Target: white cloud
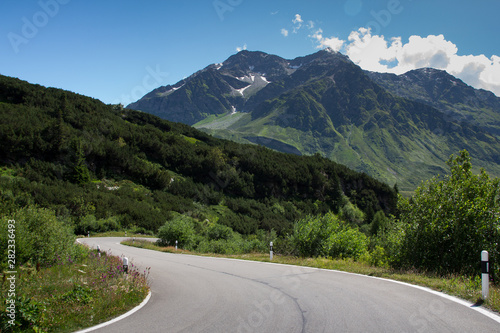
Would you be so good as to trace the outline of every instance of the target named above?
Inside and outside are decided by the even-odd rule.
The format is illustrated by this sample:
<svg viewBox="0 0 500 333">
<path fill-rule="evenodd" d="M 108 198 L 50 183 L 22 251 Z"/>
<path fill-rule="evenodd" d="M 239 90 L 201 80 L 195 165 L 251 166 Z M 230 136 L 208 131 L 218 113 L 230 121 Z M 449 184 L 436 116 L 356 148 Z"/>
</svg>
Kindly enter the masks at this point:
<svg viewBox="0 0 500 333">
<path fill-rule="evenodd" d="M 239 52 L 243 50 L 247 50 L 247 45 L 245 42 L 244 46 L 240 47 L 236 47 L 236 51 Z"/>
<path fill-rule="evenodd" d="M 370 34 L 368 29 L 361 28 L 357 31 L 351 32 L 348 38 L 349 41 L 345 48 L 346 53 L 350 58 L 354 62 L 364 69 L 367 69 L 373 71 L 380 71 L 384 72 L 388 71 L 388 66 L 381 63 L 382 62 L 393 62 L 396 58 L 397 49 L 398 51 L 401 46 L 401 38 L 395 38 L 391 40 L 391 44 L 390 47 L 384 37 L 385 36 L 373 36 Z"/>
<path fill-rule="evenodd" d="M 322 29 L 319 29 L 313 34 L 308 37 L 314 38 L 313 39 L 318 42 L 318 44 L 317 48 L 330 48 L 335 51 L 339 51 L 342 47 L 345 41 L 342 40 L 336 37 L 325 37 L 324 38 Z"/>
<path fill-rule="evenodd" d="M 314 29 L 315 25 L 313 20 L 304 25 L 310 32 L 309 37 L 315 42 L 317 48 L 330 48 L 335 51 L 341 51 L 362 68 L 366 70 L 399 74 L 415 69 L 429 67 L 444 70 L 475 88 L 490 90 L 500 97 L 500 56 L 494 55 L 490 58 L 483 55 L 459 55 L 458 48 L 453 42 L 446 40 L 443 34 L 424 37 L 412 35 L 405 44 L 400 37 L 393 37 L 389 39 L 382 35 L 372 35 L 370 28 L 360 28 L 350 33 L 347 41 L 334 36 L 325 37 L 322 28 Z M 304 21 L 300 14 L 296 14 L 292 20 L 293 26 L 292 32 L 297 33 L 303 26 Z M 280 33 L 286 37 L 290 34 L 288 29 L 283 28 Z"/>
<path fill-rule="evenodd" d="M 294 19 L 293 22 L 295 24 L 299 23 L 299 24 L 303 23 L 303 21 L 300 14 L 296 14 Z"/>
<path fill-rule="evenodd" d="M 500 96 L 500 57 L 494 55 L 490 59 L 484 55 L 458 55 L 458 47 L 442 35 L 430 35 L 426 37 L 416 36 L 411 36 L 407 43 L 403 43 L 400 36 L 388 40 L 382 35 L 372 35 L 370 29 L 361 28 L 351 33 L 348 38 L 348 42 L 344 44 L 344 50 L 351 60 L 364 69 L 372 71 L 401 74 L 413 69 L 428 67 L 444 70 L 461 79 L 466 83 L 476 88 L 481 88 L 489 90 Z M 318 47 L 324 47 L 329 39 L 322 37 L 321 32 L 310 36 L 318 42 Z"/>
<path fill-rule="evenodd" d="M 296 33 L 301 29 L 303 21 L 301 16 L 300 14 L 296 14 L 294 19 L 292 21 L 294 24 L 293 33 Z"/>
</svg>

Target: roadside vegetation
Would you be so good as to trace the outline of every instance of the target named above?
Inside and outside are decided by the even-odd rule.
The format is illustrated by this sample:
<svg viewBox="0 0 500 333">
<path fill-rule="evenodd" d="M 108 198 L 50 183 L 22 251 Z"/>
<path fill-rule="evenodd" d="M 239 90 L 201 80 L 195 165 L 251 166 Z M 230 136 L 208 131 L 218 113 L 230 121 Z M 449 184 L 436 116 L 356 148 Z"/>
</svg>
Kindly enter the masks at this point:
<svg viewBox="0 0 500 333">
<path fill-rule="evenodd" d="M 337 214 L 330 212 L 320 215 L 309 215 L 296 221 L 288 234 L 280 236 L 270 233 L 244 238 L 234 232 L 229 228 L 215 224 L 200 229 L 195 220 L 180 215 L 169 221 L 158 231 L 159 241 L 155 244 L 149 241 L 128 241 L 124 244 L 171 252 L 195 251 L 193 253 L 223 254 L 246 259 L 268 261 L 269 241 L 274 241 L 275 262 L 341 270 L 374 276 L 384 277 L 425 286 L 457 296 L 473 302 L 481 302 L 480 254 L 482 250 L 488 250 L 491 264 L 490 275 L 493 282 L 489 297 L 484 304 L 496 311 L 500 311 L 499 265 L 500 235 L 500 179 L 491 179 L 483 170 L 479 175 L 473 174 L 470 156 L 465 150 L 449 159 L 450 175 L 441 179 L 437 177 L 422 184 L 411 198 L 400 197 L 398 203 L 398 216 L 387 217 L 380 211 L 369 225 L 362 224 L 364 214 L 347 201 Z M 181 250 L 173 251 L 176 239 Z"/>
<path fill-rule="evenodd" d="M 123 313 L 141 303 L 149 292 L 147 281 L 148 271 L 140 271 L 132 266 L 128 274 L 123 273 L 122 258 L 97 252 L 75 242 L 73 231 L 50 210 L 28 206 L 0 219 L 0 247 L 2 254 L 0 265 L 3 272 L 0 284 L 0 293 L 2 301 L 0 305 L 0 332 L 70 332 L 106 321 Z M 13 266 L 7 260 L 7 241 L 9 237 L 7 222 L 14 220 L 15 224 L 16 260 Z M 12 302 L 15 306 L 14 310 L 9 312 Z"/>
</svg>

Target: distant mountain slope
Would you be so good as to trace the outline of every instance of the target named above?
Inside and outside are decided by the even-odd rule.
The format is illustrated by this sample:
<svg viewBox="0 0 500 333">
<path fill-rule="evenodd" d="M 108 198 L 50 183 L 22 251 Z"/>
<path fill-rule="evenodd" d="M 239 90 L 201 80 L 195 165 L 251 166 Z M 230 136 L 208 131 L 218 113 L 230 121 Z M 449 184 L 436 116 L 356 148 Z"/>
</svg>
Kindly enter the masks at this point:
<svg viewBox="0 0 500 333">
<path fill-rule="evenodd" d="M 398 183 L 401 189 L 412 190 L 422 181 L 447 170 L 445 163 L 451 154 L 467 148 L 478 165 L 495 175 L 500 175 L 500 141 L 496 131 L 498 127 L 498 103 L 496 97 L 484 91 L 478 91 L 443 72 L 431 70 L 411 72 L 399 77 L 366 72 L 353 63 L 345 56 L 327 49 L 305 57 L 288 60 L 261 52 L 242 51 L 220 64 L 209 66 L 175 86 L 182 88 L 162 96 L 160 87 L 129 107 L 193 125 L 214 135 L 240 142 L 254 142 L 279 150 L 308 155 L 318 153 L 390 184 Z M 183 98 L 183 87 L 204 87 L 196 98 Z M 167 107 L 176 100 L 176 108 Z"/>
<path fill-rule="evenodd" d="M 475 89 L 444 71 L 428 68 L 424 68 L 410 71 L 404 74 L 398 76 L 393 74 L 368 72 L 367 73 L 374 81 L 395 95 L 430 105 L 445 113 L 449 119 L 460 121 L 469 122 L 482 128 L 500 137 L 500 98 L 488 91 Z"/>
</svg>

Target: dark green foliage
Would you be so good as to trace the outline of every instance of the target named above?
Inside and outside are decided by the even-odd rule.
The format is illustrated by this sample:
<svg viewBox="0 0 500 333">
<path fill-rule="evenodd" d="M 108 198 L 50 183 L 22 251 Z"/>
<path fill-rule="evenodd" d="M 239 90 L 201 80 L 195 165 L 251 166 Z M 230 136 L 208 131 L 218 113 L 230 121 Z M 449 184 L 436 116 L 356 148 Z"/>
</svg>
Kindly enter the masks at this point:
<svg viewBox="0 0 500 333">
<path fill-rule="evenodd" d="M 32 299 L 32 298 L 24 296 L 16 296 L 15 301 L 16 317 L 15 315 L 14 325 L 10 325 L 11 318 L 7 316 L 7 312 L 2 312 L 0 315 L 0 329 L 4 332 L 43 332 L 40 328 L 43 318 L 44 312 L 46 311 L 46 307 L 44 303 Z"/>
<path fill-rule="evenodd" d="M 308 216 L 297 221 L 294 226 L 294 231 L 290 239 L 298 255 L 305 256 L 327 256 L 335 258 L 357 258 L 362 254 L 366 252 L 368 244 L 367 237 L 356 228 L 351 227 L 348 223 L 342 221 L 330 211 L 328 214 L 317 216 Z"/>
<path fill-rule="evenodd" d="M 30 203 L 54 210 L 58 216 L 64 217 L 77 233 L 96 232 L 121 228 L 141 228 L 156 232 L 174 212 L 197 214 L 193 202 L 206 206 L 224 204 L 229 208 L 220 218 L 219 224 L 225 225 L 242 234 L 251 234 L 260 229 L 277 231 L 280 235 L 290 229 L 294 220 L 308 214 L 317 214 L 340 209 L 343 192 L 363 211 L 373 210 L 394 213 L 396 205 L 396 195 L 389 186 L 319 156 L 307 157 L 288 155 L 253 145 L 243 145 L 213 138 L 186 125 L 169 122 L 148 114 L 103 104 L 97 100 L 61 90 L 32 85 L 16 79 L 0 76 L 0 141 L 0 163 L 14 173 L 0 180 L 3 213 L 11 212 Z"/>
<path fill-rule="evenodd" d="M 374 216 L 374 217 L 370 225 L 370 234 L 373 235 L 377 235 L 380 229 L 381 230 L 385 230 L 389 222 L 383 211 L 378 211 Z"/>
<path fill-rule="evenodd" d="M 209 228 L 207 232 L 207 238 L 210 240 L 219 240 L 221 239 L 226 240 L 230 239 L 233 233 L 233 230 L 229 227 L 223 225 L 217 224 L 215 224 Z"/>
<path fill-rule="evenodd" d="M 448 163 L 451 170 L 451 175 L 443 180 L 435 178 L 427 182 L 417 189 L 414 196 L 409 199 L 401 199 L 399 204 L 401 221 L 405 224 L 405 234 L 401 249 L 400 264 L 440 273 L 462 273 L 474 275 L 480 272 L 479 262 L 481 250 L 489 251 L 491 259 L 496 263 L 500 262 L 500 179 L 491 179 L 483 170 L 478 176 L 472 173 L 472 167 L 469 155 L 466 151 L 462 151 L 459 156 L 451 157 Z"/>
<path fill-rule="evenodd" d="M 56 217 L 54 211 L 46 209 L 28 206 L 8 215 L 0 216 L 0 248 L 2 252 L 2 258 L 0 262 L 0 267 L 5 268 L 7 264 L 7 245 L 9 237 L 8 230 L 8 221 L 13 220 L 16 250 L 15 257 L 17 266 L 25 263 L 48 265 L 58 260 L 58 258 L 67 258 L 74 253 L 74 242 L 75 238 L 70 227 L 60 218 Z"/>
<path fill-rule="evenodd" d="M 159 245 L 169 245 L 171 246 L 176 245 L 176 240 L 179 247 L 188 249 L 192 248 L 194 241 L 195 232 L 194 227 L 194 220 L 188 216 L 182 215 L 176 215 L 173 219 L 166 222 L 158 231 Z"/>
<path fill-rule="evenodd" d="M 87 235 L 89 232 L 93 234 L 95 233 L 99 233 L 116 230 L 120 230 L 121 228 L 119 218 L 115 217 L 115 216 L 104 219 L 97 220 L 94 215 L 87 215 L 80 218 L 76 224 L 74 229 L 74 233 L 78 235 Z"/>
<path fill-rule="evenodd" d="M 71 172 L 69 178 L 73 183 L 80 184 L 84 184 L 90 182 L 91 178 L 90 172 L 86 164 L 85 157 L 83 150 L 82 143 L 80 140 L 75 140 L 72 145 L 72 149 L 74 150 L 74 155 L 72 159 Z"/>
</svg>

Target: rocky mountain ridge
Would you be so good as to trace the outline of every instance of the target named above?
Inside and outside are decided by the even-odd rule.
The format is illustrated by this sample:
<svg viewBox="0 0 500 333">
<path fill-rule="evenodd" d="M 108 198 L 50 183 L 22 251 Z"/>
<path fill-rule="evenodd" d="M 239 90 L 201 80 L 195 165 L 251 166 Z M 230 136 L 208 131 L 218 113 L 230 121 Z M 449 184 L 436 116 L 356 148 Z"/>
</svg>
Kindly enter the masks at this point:
<svg viewBox="0 0 500 333">
<path fill-rule="evenodd" d="M 488 92 L 474 89 L 445 72 L 429 69 L 415 70 L 399 76 L 364 71 L 345 56 L 327 49 L 307 56 L 289 60 L 262 52 L 242 51 L 230 57 L 222 63 L 210 65 L 177 84 L 156 89 L 128 107 L 154 114 L 166 119 L 192 125 L 216 136 L 236 141 L 257 143 L 274 149 L 297 154 L 320 154 L 391 184 L 399 183 L 404 189 L 410 190 L 432 176 L 446 172 L 446 162 L 450 155 L 462 149 L 469 150 L 473 158 L 480 160 L 476 163 L 496 175 L 500 175 L 500 139 L 498 132 L 500 121 L 500 99 Z"/>
</svg>

